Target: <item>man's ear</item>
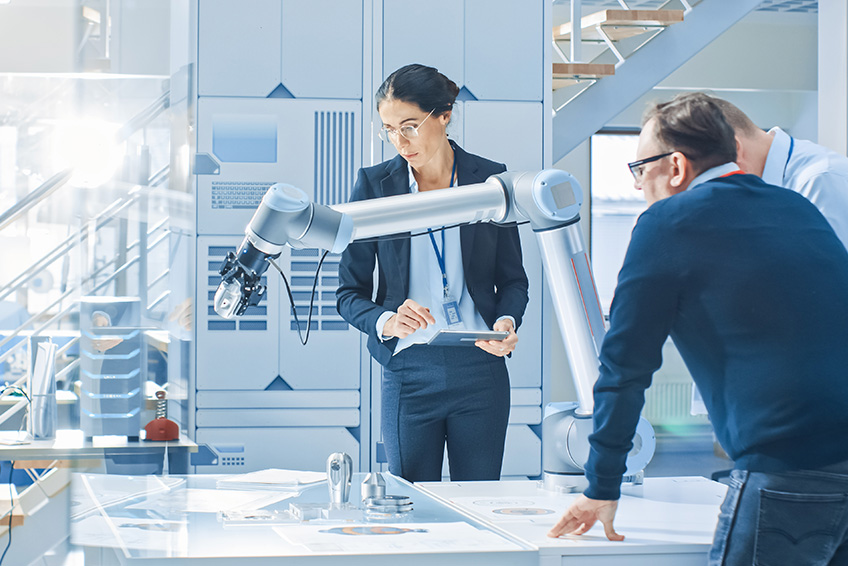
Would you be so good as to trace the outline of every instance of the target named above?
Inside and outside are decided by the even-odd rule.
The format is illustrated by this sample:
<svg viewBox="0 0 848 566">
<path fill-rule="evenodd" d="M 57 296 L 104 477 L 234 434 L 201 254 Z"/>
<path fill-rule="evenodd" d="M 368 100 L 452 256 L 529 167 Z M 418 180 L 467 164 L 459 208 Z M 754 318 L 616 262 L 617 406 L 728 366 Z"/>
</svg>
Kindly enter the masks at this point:
<svg viewBox="0 0 848 566">
<path fill-rule="evenodd" d="M 692 165 L 688 158 L 681 152 L 675 152 L 670 156 L 671 162 L 671 169 L 669 183 L 676 192 L 681 192 L 686 188 L 691 180 L 690 176 L 692 173 Z"/>
<path fill-rule="evenodd" d="M 747 155 L 743 144 L 741 139 L 739 135 L 735 135 L 735 143 L 737 156 L 735 161 L 739 166 L 739 167 L 747 172 Z"/>
</svg>

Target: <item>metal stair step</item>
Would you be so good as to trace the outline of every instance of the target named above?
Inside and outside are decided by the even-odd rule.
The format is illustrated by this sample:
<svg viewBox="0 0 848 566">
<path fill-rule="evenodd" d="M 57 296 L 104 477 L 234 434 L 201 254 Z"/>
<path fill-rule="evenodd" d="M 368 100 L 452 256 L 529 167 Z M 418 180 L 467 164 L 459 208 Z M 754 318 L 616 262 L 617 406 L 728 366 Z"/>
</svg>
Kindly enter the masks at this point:
<svg viewBox="0 0 848 566">
<path fill-rule="evenodd" d="M 675 23 L 682 22 L 684 18 L 684 10 L 638 10 L 608 9 L 584 16 L 581 20 L 582 40 L 595 41 L 604 41 L 596 28 L 600 26 L 610 39 L 614 41 L 638 35 L 657 28 L 666 27 Z M 572 28 L 572 22 L 553 27 L 553 39 L 559 41 L 571 39 Z"/>
</svg>

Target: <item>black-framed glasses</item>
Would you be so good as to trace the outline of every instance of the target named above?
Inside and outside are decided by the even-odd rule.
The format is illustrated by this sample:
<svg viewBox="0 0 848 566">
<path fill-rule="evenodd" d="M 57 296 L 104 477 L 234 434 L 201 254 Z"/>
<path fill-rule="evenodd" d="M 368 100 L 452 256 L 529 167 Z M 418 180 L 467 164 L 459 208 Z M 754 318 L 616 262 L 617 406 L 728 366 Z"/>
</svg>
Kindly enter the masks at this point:
<svg viewBox="0 0 848 566">
<path fill-rule="evenodd" d="M 628 167 L 637 183 L 641 179 L 643 172 L 643 166 L 649 163 L 657 161 L 665 157 L 672 155 L 675 151 L 665 153 L 628 163 Z"/>
<path fill-rule="evenodd" d="M 416 126 L 407 125 L 397 129 L 382 127 L 378 133 L 378 137 L 385 142 L 396 143 L 398 140 L 398 134 L 408 140 L 418 137 L 418 130 L 434 112 L 435 108 Z"/>
</svg>

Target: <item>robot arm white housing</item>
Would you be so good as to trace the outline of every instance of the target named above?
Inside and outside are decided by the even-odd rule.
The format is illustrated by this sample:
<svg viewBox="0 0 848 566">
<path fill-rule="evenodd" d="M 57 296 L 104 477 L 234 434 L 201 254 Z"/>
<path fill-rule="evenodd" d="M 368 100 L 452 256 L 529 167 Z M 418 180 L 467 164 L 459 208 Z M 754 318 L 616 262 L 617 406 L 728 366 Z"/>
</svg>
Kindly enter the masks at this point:
<svg viewBox="0 0 848 566">
<path fill-rule="evenodd" d="M 266 290 L 258 281 L 268 265 L 267 259 L 277 257 L 284 247 L 314 247 L 340 253 L 353 241 L 449 225 L 482 222 L 509 223 L 528 220 L 537 239 L 549 288 L 571 369 L 578 400 L 572 411 L 574 419 L 582 421 L 579 434 L 565 434 L 564 456 L 545 457 L 545 472 L 566 475 L 580 473 L 586 460 L 593 405 L 592 388 L 598 376 L 598 355 L 605 332 L 603 316 L 579 225 L 582 190 L 574 177 L 561 170 L 550 169 L 537 172 L 507 172 L 492 176 L 483 183 L 452 188 L 327 206 L 312 203 L 302 191 L 289 185 L 277 184 L 270 188 L 246 229 L 246 236 L 237 254 L 230 253 L 221 269 L 223 280 L 215 294 L 214 308 L 222 317 L 229 318 L 242 314 L 247 307 L 257 303 Z M 647 464 L 653 452 L 653 430 L 648 437 L 639 439 L 641 458 Z M 647 435 L 643 422 L 639 436 Z"/>
</svg>

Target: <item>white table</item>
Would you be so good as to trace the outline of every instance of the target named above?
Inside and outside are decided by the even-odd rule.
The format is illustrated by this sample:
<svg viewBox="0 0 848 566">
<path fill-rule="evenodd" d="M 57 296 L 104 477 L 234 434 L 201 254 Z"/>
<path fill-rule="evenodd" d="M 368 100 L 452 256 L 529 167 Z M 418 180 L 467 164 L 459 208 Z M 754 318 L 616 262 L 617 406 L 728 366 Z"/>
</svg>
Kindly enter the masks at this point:
<svg viewBox="0 0 848 566">
<path fill-rule="evenodd" d="M 226 476 L 195 475 L 181 476 L 123 476 L 92 474 L 76 474 L 73 481 L 71 527 L 71 544 L 84 550 L 86 566 L 228 566 L 237 565 L 335 566 L 339 564 L 366 566 L 396 565 L 413 566 L 468 566 L 480 564 L 496 566 L 537 566 L 539 554 L 534 546 L 500 533 L 478 520 L 467 516 L 398 478 L 386 475 L 387 494 L 408 495 L 412 500 L 414 509 L 409 519 L 392 522 L 366 522 L 361 511 L 351 510 L 346 516 L 276 524 L 256 522 L 246 525 L 229 524 L 213 510 L 224 504 L 243 511 L 261 507 L 267 510 L 287 510 L 290 503 L 327 505 L 329 496 L 326 482 L 309 487 L 294 497 L 275 500 L 285 492 L 268 490 L 240 491 L 217 482 Z M 354 474 L 351 501 L 356 505 L 363 474 Z M 367 529 L 371 528 L 395 530 L 387 533 L 363 531 L 341 532 L 337 529 Z"/>
<path fill-rule="evenodd" d="M 196 508 L 203 499 L 220 497 L 241 509 L 251 508 L 246 502 L 233 503 L 232 497 L 251 497 L 250 493 L 215 493 L 223 476 L 155 476 L 129 477 L 80 474 L 82 482 L 74 487 L 71 543 L 85 549 L 86 566 L 144 566 L 278 565 L 283 557 L 287 566 L 343 565 L 457 565 L 550 566 L 565 565 L 690 566 L 704 565 L 726 486 L 699 477 L 647 478 L 643 486 L 624 486 L 615 528 L 627 538 L 622 542 L 607 541 L 599 524 L 583 536 L 551 539 L 545 535 L 576 496 L 545 491 L 536 482 L 524 481 L 410 484 L 386 474 L 389 494 L 410 495 L 415 509 L 408 522 L 368 523 L 355 510 L 351 516 L 272 525 L 255 523 L 248 526 L 228 524 L 214 512 Z M 287 510 L 290 502 L 326 504 L 329 499 L 325 483 L 308 488 L 293 498 L 274 500 L 274 491 L 256 491 L 256 497 L 272 497 L 264 509 Z M 328 536 L 328 528 L 382 526 L 428 530 L 392 536 Z M 355 474 L 351 498 L 356 503 L 361 474 Z"/>
<path fill-rule="evenodd" d="M 570 565 L 591 566 L 607 565 L 648 566 L 703 566 L 712 541 L 720 506 L 726 491 L 725 485 L 699 477 L 672 477 L 668 478 L 646 478 L 643 486 L 623 485 L 615 523 L 616 531 L 626 537 L 623 542 L 607 541 L 599 522 L 585 535 L 552 539 L 545 536 L 576 496 L 572 494 L 555 494 L 540 488 L 538 482 L 524 481 L 445 483 L 419 483 L 416 487 L 500 531 L 538 547 L 540 566 Z"/>
</svg>

